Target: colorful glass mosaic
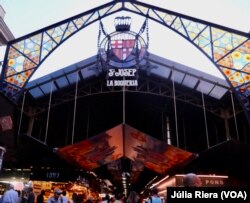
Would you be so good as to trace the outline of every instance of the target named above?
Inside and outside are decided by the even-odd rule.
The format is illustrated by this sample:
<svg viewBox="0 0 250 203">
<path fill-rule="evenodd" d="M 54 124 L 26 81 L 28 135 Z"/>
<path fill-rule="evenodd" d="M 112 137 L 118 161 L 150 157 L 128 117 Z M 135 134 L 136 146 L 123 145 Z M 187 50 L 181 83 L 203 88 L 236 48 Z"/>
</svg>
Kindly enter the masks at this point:
<svg viewBox="0 0 250 203">
<path fill-rule="evenodd" d="M 52 52 L 61 44 L 75 33 L 97 20 L 98 18 L 108 14 L 111 12 L 114 12 L 121 8 L 121 2 L 115 5 L 111 5 L 96 11 L 90 12 L 85 12 L 82 16 L 74 18 L 70 20 L 65 20 L 53 27 L 44 28 L 39 32 L 34 34 L 29 35 L 21 39 L 16 39 L 15 42 L 8 44 L 7 60 L 4 64 L 0 87 L 2 92 L 13 101 L 17 101 L 23 88 L 28 81 L 32 75 L 42 63 L 48 56 Z"/>
</svg>

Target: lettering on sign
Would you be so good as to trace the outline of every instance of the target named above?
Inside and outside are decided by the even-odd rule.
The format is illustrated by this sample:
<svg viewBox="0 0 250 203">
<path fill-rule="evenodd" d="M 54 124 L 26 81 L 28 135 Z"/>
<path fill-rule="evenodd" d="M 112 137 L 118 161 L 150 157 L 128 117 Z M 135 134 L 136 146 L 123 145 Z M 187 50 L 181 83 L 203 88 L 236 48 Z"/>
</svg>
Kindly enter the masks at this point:
<svg viewBox="0 0 250 203">
<path fill-rule="evenodd" d="M 47 172 L 46 174 L 46 178 L 52 179 L 56 179 L 60 177 L 60 173 L 58 172 Z"/>
<path fill-rule="evenodd" d="M 109 69 L 108 71 L 108 75 L 107 86 L 138 86 L 138 82 L 136 78 L 137 70 L 132 68 L 129 68 L 125 69 Z"/>
</svg>

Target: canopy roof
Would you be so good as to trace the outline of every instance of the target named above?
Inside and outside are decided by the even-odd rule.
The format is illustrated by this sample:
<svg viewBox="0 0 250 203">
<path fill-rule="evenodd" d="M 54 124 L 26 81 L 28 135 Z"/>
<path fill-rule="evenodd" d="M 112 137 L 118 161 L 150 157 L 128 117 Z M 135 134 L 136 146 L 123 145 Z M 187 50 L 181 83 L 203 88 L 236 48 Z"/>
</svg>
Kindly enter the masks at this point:
<svg viewBox="0 0 250 203">
<path fill-rule="evenodd" d="M 226 81 L 222 79 L 204 72 L 200 71 L 184 65 L 150 53 L 149 57 L 150 67 L 145 69 L 145 60 L 141 62 L 141 67 L 140 65 L 139 70 L 145 72 L 149 75 L 160 77 L 165 80 L 171 80 L 179 84 L 212 97 L 217 99 L 221 99 L 229 89 L 229 85 Z M 52 85 L 52 92 L 56 92 L 65 88 L 69 86 L 74 86 L 76 81 L 80 82 L 96 77 L 97 74 L 105 73 L 105 69 L 100 71 L 95 70 L 96 62 L 96 56 L 92 57 L 84 60 L 42 77 L 35 80 L 31 81 L 27 84 L 26 88 L 35 100 L 36 99 L 49 95 L 51 91 L 51 83 Z M 77 73 L 79 74 L 77 77 Z"/>
</svg>

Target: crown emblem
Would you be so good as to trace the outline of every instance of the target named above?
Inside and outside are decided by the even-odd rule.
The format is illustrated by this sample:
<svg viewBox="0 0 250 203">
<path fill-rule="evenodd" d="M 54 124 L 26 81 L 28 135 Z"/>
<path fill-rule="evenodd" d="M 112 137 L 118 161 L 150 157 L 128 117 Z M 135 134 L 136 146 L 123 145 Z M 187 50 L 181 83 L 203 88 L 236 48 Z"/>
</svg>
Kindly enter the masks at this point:
<svg viewBox="0 0 250 203">
<path fill-rule="evenodd" d="M 121 17 L 116 17 L 114 21 L 114 24 L 117 32 L 121 32 L 128 31 L 130 30 L 131 20 L 132 22 L 131 17 L 125 16 L 125 17 L 123 16 Z"/>
</svg>

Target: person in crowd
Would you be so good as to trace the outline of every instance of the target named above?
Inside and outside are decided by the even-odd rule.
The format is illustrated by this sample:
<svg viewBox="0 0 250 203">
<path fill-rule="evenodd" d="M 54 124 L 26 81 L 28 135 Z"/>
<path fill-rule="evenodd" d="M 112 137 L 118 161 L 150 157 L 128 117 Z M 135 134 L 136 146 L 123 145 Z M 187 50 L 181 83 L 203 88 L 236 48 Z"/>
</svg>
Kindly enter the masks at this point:
<svg viewBox="0 0 250 203">
<path fill-rule="evenodd" d="M 94 201 L 93 197 L 88 197 L 86 201 L 84 202 L 87 203 L 93 203 Z"/>
<path fill-rule="evenodd" d="M 45 191 L 43 190 L 42 189 L 40 193 L 37 197 L 36 202 L 39 203 L 44 203 L 44 199 Z"/>
<path fill-rule="evenodd" d="M 124 203 L 125 202 L 124 199 L 124 195 L 121 193 L 117 194 L 116 194 L 115 198 L 116 196 L 115 201 L 114 203 Z"/>
<path fill-rule="evenodd" d="M 18 203 L 19 199 L 18 201 L 18 193 L 15 189 L 14 191 L 14 185 L 10 184 L 7 191 L 5 191 L 4 195 L 3 193 L 2 203 Z"/>
<path fill-rule="evenodd" d="M 69 200 L 69 196 L 68 198 L 66 194 L 68 193 L 65 191 L 66 190 L 62 191 L 62 198 L 61 196 L 62 200 L 62 203 L 71 203 L 70 198 Z"/>
<path fill-rule="evenodd" d="M 131 191 L 128 196 L 126 202 L 129 203 L 139 203 L 140 198 L 139 197 L 139 196 L 136 191 Z"/>
<path fill-rule="evenodd" d="M 103 196 L 103 198 L 101 202 L 104 203 L 110 203 L 110 197 L 107 193 L 104 198 Z"/>
<path fill-rule="evenodd" d="M 22 202 L 21 191 L 20 190 L 16 190 L 18 194 L 18 203 L 21 203 Z"/>
<path fill-rule="evenodd" d="M 139 196 L 139 198 L 138 203 L 144 203 L 144 198 L 142 194 L 138 194 Z"/>
<path fill-rule="evenodd" d="M 77 193 L 74 192 L 72 195 L 72 203 L 77 203 Z"/>
<path fill-rule="evenodd" d="M 27 203 L 28 195 L 28 191 L 26 187 L 25 187 L 22 192 L 21 195 L 21 203 Z"/>
<path fill-rule="evenodd" d="M 150 192 L 150 196 L 148 202 L 149 203 L 162 203 L 163 202 L 159 195 L 158 194 L 158 189 L 154 187 L 155 188 L 152 188 Z"/>
<path fill-rule="evenodd" d="M 192 173 L 187 173 L 189 174 L 184 175 L 183 180 L 183 186 L 186 187 L 198 187 L 202 186 L 202 184 L 201 180 L 196 174 Z"/>
<path fill-rule="evenodd" d="M 62 193 L 63 192 L 59 189 L 55 189 L 54 191 L 54 195 L 52 197 L 48 198 L 47 203 L 61 203 L 62 201 L 61 197 L 60 197 Z"/>
<path fill-rule="evenodd" d="M 114 203 L 115 201 L 115 197 L 114 196 L 110 198 L 110 203 Z"/>
<path fill-rule="evenodd" d="M 29 187 L 28 190 L 28 194 L 27 203 L 34 203 L 35 201 L 35 196 L 33 191 L 33 187 Z"/>
</svg>

